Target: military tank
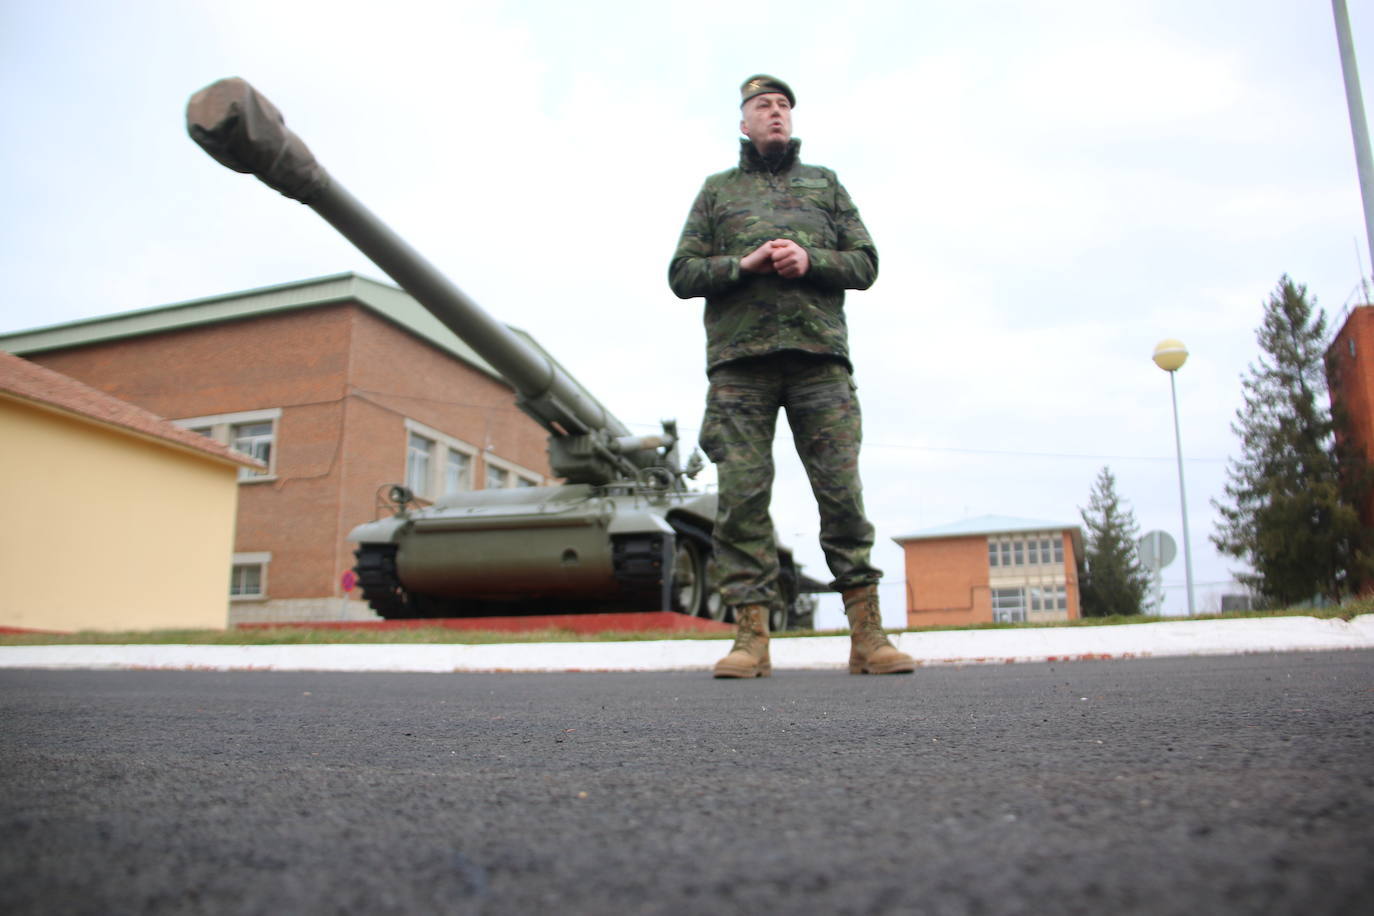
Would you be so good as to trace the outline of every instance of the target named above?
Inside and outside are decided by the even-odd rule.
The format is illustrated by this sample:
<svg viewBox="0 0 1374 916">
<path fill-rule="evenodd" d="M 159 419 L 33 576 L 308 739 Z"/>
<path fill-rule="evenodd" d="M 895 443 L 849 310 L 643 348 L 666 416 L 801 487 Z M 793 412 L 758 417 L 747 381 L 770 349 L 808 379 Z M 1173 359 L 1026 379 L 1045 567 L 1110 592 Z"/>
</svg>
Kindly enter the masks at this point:
<svg viewBox="0 0 1374 916">
<path fill-rule="evenodd" d="M 626 610 L 665 610 L 723 620 L 730 615 L 712 584 L 711 533 L 716 507 L 715 494 L 693 491 L 686 483 L 702 465 L 698 452 L 681 466 L 675 421 L 663 421 L 661 434 L 636 437 L 553 360 L 488 314 L 357 200 L 323 168 L 270 101 L 242 79 L 228 77 L 192 95 L 186 113 L 188 134 L 213 158 L 234 171 L 251 174 L 275 190 L 312 208 L 456 335 L 488 362 L 517 393 L 517 406 L 547 432 L 550 466 L 562 485 L 465 492 L 422 506 L 403 485 L 389 486 L 376 520 L 354 528 L 356 571 L 365 599 L 380 616 L 393 619 Z M 782 605 L 772 610 L 773 630 L 809 624 L 822 583 L 803 577 L 789 550 L 780 550 Z"/>
</svg>

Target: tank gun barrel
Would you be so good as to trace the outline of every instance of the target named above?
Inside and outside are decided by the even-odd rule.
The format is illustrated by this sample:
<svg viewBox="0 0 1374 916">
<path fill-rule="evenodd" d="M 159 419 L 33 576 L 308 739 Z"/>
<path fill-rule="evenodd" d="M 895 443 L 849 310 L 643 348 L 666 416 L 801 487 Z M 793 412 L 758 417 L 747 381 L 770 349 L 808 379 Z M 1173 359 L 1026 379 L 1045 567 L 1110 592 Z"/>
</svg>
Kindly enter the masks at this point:
<svg viewBox="0 0 1374 916">
<path fill-rule="evenodd" d="M 247 82 L 236 77 L 219 80 L 190 97 L 186 114 L 188 134 L 212 157 L 234 171 L 251 174 L 284 195 L 311 207 L 455 334 L 465 341 L 517 390 L 519 406 L 549 432 L 551 461 L 556 473 L 574 482 L 601 483 L 650 463 L 653 456 L 626 450 L 635 437 L 549 358 L 487 313 L 352 195 L 321 166 L 304 142 L 287 127 L 278 109 Z"/>
</svg>

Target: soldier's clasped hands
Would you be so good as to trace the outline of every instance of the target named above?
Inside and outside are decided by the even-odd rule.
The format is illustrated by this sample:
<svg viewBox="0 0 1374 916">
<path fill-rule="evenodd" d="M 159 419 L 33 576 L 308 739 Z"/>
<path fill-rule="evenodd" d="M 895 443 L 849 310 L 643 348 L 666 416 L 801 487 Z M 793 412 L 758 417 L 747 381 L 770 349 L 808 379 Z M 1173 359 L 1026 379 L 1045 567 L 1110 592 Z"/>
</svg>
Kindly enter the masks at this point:
<svg viewBox="0 0 1374 916">
<path fill-rule="evenodd" d="M 809 256 L 805 248 L 788 239 L 776 239 L 764 243 L 752 252 L 740 259 L 740 266 L 743 271 L 755 273 L 768 273 L 775 272 L 785 278 L 792 279 L 804 276 L 809 269 Z"/>
</svg>

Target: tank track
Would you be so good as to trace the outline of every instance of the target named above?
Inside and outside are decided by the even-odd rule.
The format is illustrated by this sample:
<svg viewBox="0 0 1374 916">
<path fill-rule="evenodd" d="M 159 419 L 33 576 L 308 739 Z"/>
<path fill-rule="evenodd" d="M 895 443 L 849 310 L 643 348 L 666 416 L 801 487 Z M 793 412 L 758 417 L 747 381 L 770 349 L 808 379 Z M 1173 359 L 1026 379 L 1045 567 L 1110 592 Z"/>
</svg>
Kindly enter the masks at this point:
<svg viewBox="0 0 1374 916">
<path fill-rule="evenodd" d="M 364 598 L 376 613 L 385 619 L 396 619 L 416 616 L 400 583 L 396 568 L 396 558 L 397 546 L 390 544 L 362 544 L 354 553 L 356 561 L 355 570 Z"/>
<path fill-rule="evenodd" d="M 643 609 L 665 610 L 671 608 L 670 591 L 670 572 L 672 567 L 674 546 L 673 539 L 660 533 L 627 535 L 615 537 L 612 544 L 612 558 L 613 572 L 622 594 L 633 605 Z"/>
</svg>

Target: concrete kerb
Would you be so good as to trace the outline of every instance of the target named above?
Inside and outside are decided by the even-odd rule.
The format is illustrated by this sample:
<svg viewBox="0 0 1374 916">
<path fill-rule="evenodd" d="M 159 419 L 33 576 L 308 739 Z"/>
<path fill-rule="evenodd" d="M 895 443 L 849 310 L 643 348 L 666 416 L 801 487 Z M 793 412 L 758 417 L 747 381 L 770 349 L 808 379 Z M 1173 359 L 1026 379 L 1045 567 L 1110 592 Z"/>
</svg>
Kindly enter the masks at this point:
<svg viewBox="0 0 1374 916">
<path fill-rule="evenodd" d="M 245 646 L 158 645 L 0 646 L 0 668 L 31 669 L 401 672 L 602 672 L 708 670 L 725 651 L 726 640 L 662 640 L 606 643 L 587 642 L 468 645 L 442 644 L 360 644 Z M 892 640 L 922 665 L 962 665 L 1374 648 L 1374 615 L 1363 615 L 1351 621 L 1297 617 L 1197 621 L 1185 620 L 1120 626 L 901 633 Z M 827 637 L 774 639 L 771 650 L 774 669 L 846 669 L 849 637 Z"/>
</svg>

